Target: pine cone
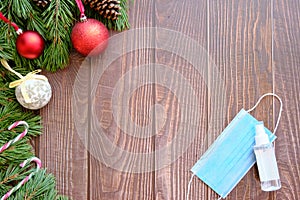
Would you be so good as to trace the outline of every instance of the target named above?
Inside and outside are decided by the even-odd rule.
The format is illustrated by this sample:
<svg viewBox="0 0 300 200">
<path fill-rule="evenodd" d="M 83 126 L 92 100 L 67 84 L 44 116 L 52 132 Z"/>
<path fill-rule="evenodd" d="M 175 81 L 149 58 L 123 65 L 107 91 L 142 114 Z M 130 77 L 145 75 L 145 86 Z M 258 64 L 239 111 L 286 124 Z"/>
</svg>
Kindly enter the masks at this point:
<svg viewBox="0 0 300 200">
<path fill-rule="evenodd" d="M 33 1 L 38 7 L 45 8 L 49 3 L 50 5 L 51 0 L 33 0 Z"/>
<path fill-rule="evenodd" d="M 92 9 L 96 11 L 105 18 L 113 20 L 117 20 L 118 16 L 119 16 L 122 14 L 119 12 L 121 8 L 120 5 L 120 1 L 116 0 L 84 0 L 84 2 L 85 4 L 90 6 Z"/>
</svg>

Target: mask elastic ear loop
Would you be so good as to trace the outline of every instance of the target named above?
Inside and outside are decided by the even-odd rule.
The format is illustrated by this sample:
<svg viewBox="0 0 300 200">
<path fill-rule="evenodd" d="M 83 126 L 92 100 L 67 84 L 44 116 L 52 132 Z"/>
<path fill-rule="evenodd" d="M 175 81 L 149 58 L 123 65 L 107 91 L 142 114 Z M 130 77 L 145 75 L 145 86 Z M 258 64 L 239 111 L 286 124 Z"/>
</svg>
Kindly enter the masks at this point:
<svg viewBox="0 0 300 200">
<path fill-rule="evenodd" d="M 186 198 L 186 200 L 189 200 L 189 195 L 191 187 L 191 184 L 193 180 L 193 177 L 196 175 L 194 174 L 193 173 L 189 181 L 188 186 Z M 220 200 L 223 198 L 221 197 L 220 197 L 216 200 Z"/>
<path fill-rule="evenodd" d="M 196 175 L 194 174 L 193 173 L 188 184 L 187 195 L 186 196 L 186 200 L 189 200 L 189 195 L 191 187 L 191 184 L 193 180 L 193 177 Z"/>
<path fill-rule="evenodd" d="M 275 132 L 276 132 L 280 121 L 283 108 L 283 103 L 280 97 L 274 93 L 267 93 L 263 95 L 262 95 L 254 106 L 248 110 L 247 111 L 248 113 L 252 111 L 256 108 L 263 98 L 267 96 L 271 96 L 275 97 L 279 100 L 280 104 L 280 107 L 277 121 L 275 127 L 273 131 L 273 134 L 275 134 Z"/>
<path fill-rule="evenodd" d="M 273 134 L 275 134 L 275 132 L 276 132 L 280 121 L 283 108 L 283 103 L 280 97 L 274 93 L 267 93 L 263 95 L 262 95 L 254 106 L 248 110 L 247 111 L 248 113 L 254 110 L 258 105 L 261 101 L 261 100 L 267 96 L 271 96 L 275 97 L 279 100 L 280 104 L 280 108 L 277 121 L 275 127 L 273 131 Z M 189 200 L 189 195 L 191 187 L 191 184 L 193 180 L 193 177 L 196 175 L 194 174 L 193 173 L 188 184 L 187 194 L 186 196 L 186 200 Z M 224 198 L 220 197 L 217 199 L 220 200 Z"/>
</svg>

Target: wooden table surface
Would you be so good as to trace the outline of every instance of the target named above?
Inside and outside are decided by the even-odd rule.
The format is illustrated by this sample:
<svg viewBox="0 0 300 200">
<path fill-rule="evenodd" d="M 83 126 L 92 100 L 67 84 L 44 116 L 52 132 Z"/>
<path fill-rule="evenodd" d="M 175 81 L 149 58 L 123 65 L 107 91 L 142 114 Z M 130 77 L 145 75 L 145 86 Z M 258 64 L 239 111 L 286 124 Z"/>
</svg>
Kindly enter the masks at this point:
<svg viewBox="0 0 300 200">
<path fill-rule="evenodd" d="M 74 92 L 73 88 L 84 58 L 73 52 L 70 67 L 53 74 L 47 74 L 53 87 L 53 97 L 48 106 L 40 111 L 43 117 L 44 133 L 38 140 L 36 144 L 37 155 L 42 159 L 45 167 L 57 177 L 57 185 L 59 192 L 77 200 L 88 199 L 94 200 L 103 199 L 185 199 L 188 184 L 191 174 L 190 169 L 241 108 L 249 109 L 263 93 L 274 92 L 282 98 L 284 106 L 276 141 L 276 152 L 281 180 L 282 188 L 276 192 L 261 192 L 256 165 L 251 169 L 230 194 L 227 199 L 277 199 L 300 200 L 300 194 L 300 105 L 300 73 L 298 69 L 300 65 L 300 1 L 296 0 L 269 1 L 247 0 L 138 0 L 130 2 L 130 16 L 131 30 L 142 28 L 139 41 L 126 38 L 121 41 L 124 46 L 144 47 L 149 41 L 154 43 L 160 39 L 155 34 L 150 41 L 146 27 L 156 27 L 176 31 L 187 36 L 207 51 L 207 57 L 214 63 L 219 75 L 199 73 L 189 60 L 166 50 L 157 48 L 141 48 L 130 52 L 126 52 L 118 58 L 108 68 L 100 79 L 93 98 L 88 97 L 93 87 L 86 87 L 91 77 L 87 77 L 83 82 L 82 95 L 87 94 L 86 106 L 94 105 L 89 111 L 96 112 L 96 121 L 101 127 L 114 148 L 134 153 L 149 153 L 157 151 L 173 141 L 183 122 L 182 118 L 191 119 L 199 119 L 191 126 L 198 131 L 194 139 L 189 135 L 176 145 L 181 148 L 180 142 L 189 144 L 186 151 L 174 162 L 160 166 L 160 161 L 171 160 L 175 150 L 170 149 L 167 153 L 143 161 L 136 166 L 130 158 L 119 155 L 118 166 L 109 166 L 96 157 L 86 148 L 94 139 L 90 132 L 94 126 L 91 121 L 87 121 L 89 129 L 84 133 L 78 133 L 74 118 L 86 118 L 88 114 L 84 113 L 80 116 L 75 116 L 72 107 Z M 130 121 L 141 127 L 153 125 L 155 134 L 144 138 L 132 136 L 117 126 L 113 114 L 113 92 L 116 84 L 120 84 L 119 97 L 130 95 L 128 107 L 120 104 L 119 114 L 128 110 L 129 115 L 120 119 L 126 123 Z M 270 97 L 263 100 L 256 110 L 250 113 L 263 122 L 272 131 L 278 117 L 279 103 Z M 159 74 L 172 85 L 178 87 L 182 84 L 178 78 L 180 73 L 190 85 L 195 93 L 178 94 L 166 86 L 155 82 L 158 68 L 141 66 L 154 63 L 164 65 L 178 73 L 172 73 L 160 69 Z M 190 199 L 217 199 L 218 195 L 196 178 L 192 181 Z M 130 94 L 125 94 L 131 86 L 131 80 L 121 79 L 126 75 L 137 80 L 141 74 L 146 74 L 145 83 Z M 158 119 L 152 112 L 155 104 L 163 108 L 162 127 L 157 126 L 152 122 Z M 189 53 L 196 49 L 186 49 L 179 41 L 174 41 L 174 47 Z M 220 99 L 211 98 L 217 93 L 224 94 L 225 105 L 219 104 Z M 220 79 L 224 81 L 222 92 L 212 85 Z M 183 106 L 190 107 L 195 111 L 183 115 Z M 197 102 L 191 102 L 190 95 L 197 96 Z M 122 168 L 122 164 L 127 166 L 127 172 L 115 168 Z M 80 139 L 83 134 L 89 139 L 84 142 Z M 201 66 L 209 72 L 212 69 L 208 66 Z M 179 99 L 186 96 L 186 103 Z M 91 65 L 91 76 L 94 70 Z"/>
</svg>

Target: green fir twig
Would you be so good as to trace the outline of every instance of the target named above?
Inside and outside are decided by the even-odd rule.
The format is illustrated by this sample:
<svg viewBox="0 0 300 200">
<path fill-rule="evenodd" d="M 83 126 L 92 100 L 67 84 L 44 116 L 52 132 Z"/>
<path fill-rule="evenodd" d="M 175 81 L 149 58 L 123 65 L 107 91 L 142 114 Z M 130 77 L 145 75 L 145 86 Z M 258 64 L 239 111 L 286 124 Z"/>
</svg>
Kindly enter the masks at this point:
<svg viewBox="0 0 300 200">
<path fill-rule="evenodd" d="M 17 36 L 14 30 L 2 21 L 0 23 L 0 58 L 4 58 L 12 61 L 12 66 L 23 67 L 27 68 L 29 70 L 40 68 L 54 72 L 69 65 L 69 56 L 72 46 L 70 35 L 73 27 L 79 18 L 79 11 L 74 0 L 53 0 L 46 9 L 41 9 L 35 5 L 32 0 L 1 0 L 0 11 L 12 21 L 19 25 L 24 31 L 29 30 L 33 30 L 37 31 L 42 35 L 46 42 L 46 46 L 43 54 L 39 58 L 31 60 L 21 57 L 16 50 L 15 43 Z M 103 17 L 88 6 L 85 6 L 86 12 L 86 16 L 89 18 L 94 18 L 102 22 L 109 29 L 117 31 L 122 31 L 129 28 L 130 26 L 128 19 L 128 0 L 120 0 L 121 14 L 117 20 L 110 20 Z"/>
<path fill-rule="evenodd" d="M 67 66 L 69 62 L 69 54 L 72 48 L 70 34 L 74 25 L 78 20 L 79 16 L 79 12 L 74 0 L 53 0 L 47 8 L 43 9 L 36 6 L 32 0 L 1 0 L 0 11 L 12 21 L 16 23 L 23 31 L 30 30 L 35 30 L 39 32 L 47 43 L 44 52 L 39 58 L 31 60 L 21 57 L 16 50 L 16 41 L 17 35 L 14 29 L 6 23 L 0 21 L 0 59 L 6 59 L 15 70 L 24 75 L 34 69 L 41 68 L 54 72 Z M 31 126 L 26 137 L 10 146 L 9 148 L 0 154 L 0 197 L 8 191 L 35 169 L 29 166 L 24 168 L 20 168 L 19 164 L 26 159 L 34 155 L 32 147 L 29 142 L 32 138 L 41 134 L 41 118 L 34 112 L 26 110 L 20 106 L 15 97 L 14 89 L 8 87 L 9 83 L 17 78 L 0 65 L 0 147 L 8 141 L 16 137 L 22 131 L 24 127 L 17 127 L 11 131 L 7 131 L 7 127 L 17 120 L 24 120 Z M 55 179 L 52 174 L 47 174 L 46 170 L 42 169 L 29 181 L 12 195 L 9 199 L 34 199 L 65 200 L 69 198 L 58 195 L 55 185 Z M 97 19 L 106 25 L 108 29 L 120 31 L 130 28 L 127 14 L 128 8 L 128 4 L 127 0 L 120 0 L 121 14 L 117 20 L 113 21 L 104 18 L 86 6 L 86 13 L 87 17 Z"/>
</svg>

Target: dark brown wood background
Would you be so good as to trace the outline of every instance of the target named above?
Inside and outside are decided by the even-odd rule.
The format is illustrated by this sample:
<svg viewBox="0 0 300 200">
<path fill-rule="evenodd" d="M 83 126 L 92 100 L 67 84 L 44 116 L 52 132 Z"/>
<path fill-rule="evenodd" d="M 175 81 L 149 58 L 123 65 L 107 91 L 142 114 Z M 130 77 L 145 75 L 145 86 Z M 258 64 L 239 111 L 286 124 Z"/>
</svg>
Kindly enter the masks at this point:
<svg viewBox="0 0 300 200">
<path fill-rule="evenodd" d="M 189 179 L 191 174 L 190 170 L 193 165 L 241 108 L 250 108 L 264 92 L 274 92 L 281 96 L 284 103 L 282 119 L 277 133 L 276 152 L 282 184 L 282 188 L 276 192 L 261 192 L 257 169 L 253 167 L 230 194 L 227 199 L 280 199 L 296 200 L 300 199 L 300 138 L 299 130 L 300 112 L 299 102 L 300 98 L 300 73 L 298 69 L 300 65 L 300 2 L 296 0 L 269 1 L 259 0 L 172 0 L 135 0 L 130 2 L 129 16 L 132 28 L 157 27 L 178 31 L 192 38 L 207 50 L 210 58 L 215 64 L 225 82 L 226 99 L 227 104 L 221 108 L 211 102 L 211 94 L 201 76 L 194 70 L 192 65 L 180 57 L 161 50 L 141 49 L 124 55 L 117 60 L 102 77 L 97 89 L 95 101 L 99 123 L 108 133 L 112 141 L 116 141 L 125 149 L 135 152 L 150 152 L 164 146 L 170 137 L 175 135 L 179 125 L 178 114 L 180 110 L 177 97 L 167 88 L 155 84 L 143 86 L 133 93 L 130 103 L 130 116 L 133 121 L 141 125 L 149 124 L 149 113 L 153 104 L 160 104 L 165 110 L 165 124 L 162 130 L 157 130 L 156 136 L 141 140 L 128 136 L 117 128 L 112 115 L 111 95 L 114 87 L 119 78 L 134 67 L 155 62 L 172 67 L 186 78 L 194 88 L 199 99 L 198 106 L 202 113 L 190 113 L 198 116 L 201 120 L 195 125 L 200 132 L 184 154 L 173 163 L 159 170 L 145 173 L 128 173 L 115 170 L 106 166 L 92 156 L 84 146 L 77 133 L 71 107 L 74 81 L 83 59 L 80 55 L 73 53 L 69 67 L 54 74 L 47 74 L 53 89 L 53 97 L 49 105 L 40 111 L 43 117 L 44 133 L 38 140 L 36 146 L 38 156 L 42 159 L 45 167 L 57 177 L 57 185 L 59 192 L 77 200 L 87 199 L 96 200 L 104 199 L 185 199 Z M 266 98 L 252 114 L 272 130 L 277 119 L 279 104 L 271 98 Z M 195 178 L 191 186 L 190 199 L 218 199 L 217 195 L 201 181 Z M 208 117 L 226 116 L 225 118 L 208 125 Z M 155 80 L 152 72 L 153 68 L 149 68 L 149 80 Z M 205 135 L 209 126 L 215 127 L 210 135 Z M 172 74 L 164 74 L 166 78 L 173 79 Z M 212 83 L 217 77 L 209 76 Z M 135 41 L 125 41 L 135 46 Z M 179 81 L 174 78 L 173 82 Z"/>
</svg>

